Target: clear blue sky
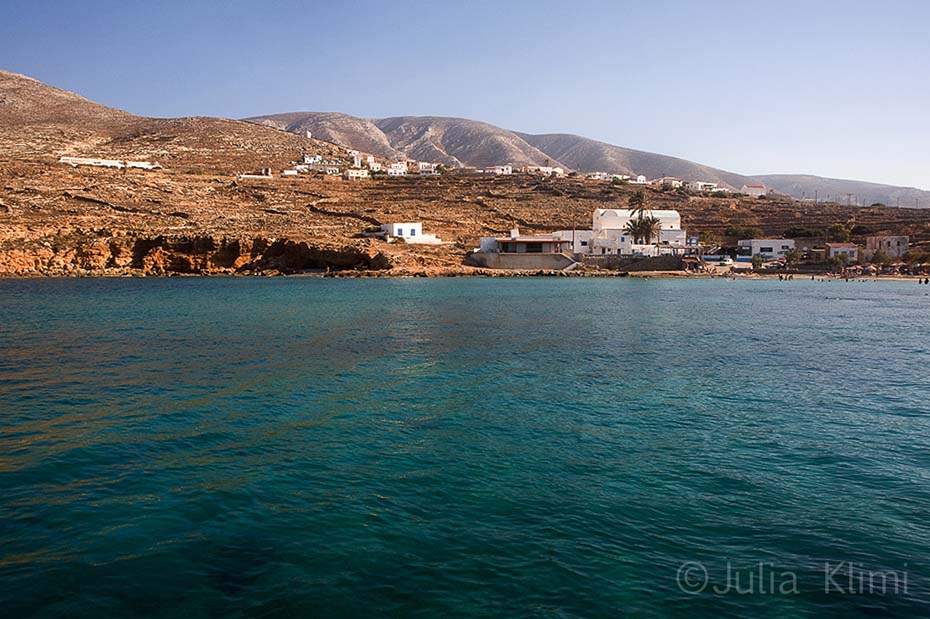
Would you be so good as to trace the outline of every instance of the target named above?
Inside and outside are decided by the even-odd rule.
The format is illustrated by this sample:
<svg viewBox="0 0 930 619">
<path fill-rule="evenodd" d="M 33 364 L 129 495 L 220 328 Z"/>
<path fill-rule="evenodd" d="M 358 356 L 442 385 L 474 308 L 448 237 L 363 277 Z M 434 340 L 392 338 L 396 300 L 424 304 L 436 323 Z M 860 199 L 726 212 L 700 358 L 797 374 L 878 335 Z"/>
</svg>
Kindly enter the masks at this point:
<svg viewBox="0 0 930 619">
<path fill-rule="evenodd" d="M 930 1 L 811 1 L 601 2 L 444 1 L 308 2 L 107 1 L 71 2 L 0 0 L 0 67 L 26 74 L 108 105 L 151 116 L 206 115 L 236 117 L 300 110 L 339 111 L 362 116 L 423 115 L 463 116 L 530 133 L 568 132 L 638 149 L 679 156 L 742 173 L 804 173 L 930 187 Z"/>
</svg>

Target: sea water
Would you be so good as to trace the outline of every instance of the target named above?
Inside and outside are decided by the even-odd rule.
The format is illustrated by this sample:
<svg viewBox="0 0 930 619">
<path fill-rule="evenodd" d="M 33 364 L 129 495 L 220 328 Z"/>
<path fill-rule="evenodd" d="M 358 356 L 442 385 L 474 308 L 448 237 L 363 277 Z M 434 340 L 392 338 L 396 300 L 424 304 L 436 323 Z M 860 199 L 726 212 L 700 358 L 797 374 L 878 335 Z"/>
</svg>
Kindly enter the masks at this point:
<svg viewBox="0 0 930 619">
<path fill-rule="evenodd" d="M 0 612 L 3 616 L 172 617 L 240 616 L 845 617 L 929 615 L 930 582 L 930 287 L 905 282 L 553 279 L 340 280 L 299 278 L 0 280 Z"/>
</svg>

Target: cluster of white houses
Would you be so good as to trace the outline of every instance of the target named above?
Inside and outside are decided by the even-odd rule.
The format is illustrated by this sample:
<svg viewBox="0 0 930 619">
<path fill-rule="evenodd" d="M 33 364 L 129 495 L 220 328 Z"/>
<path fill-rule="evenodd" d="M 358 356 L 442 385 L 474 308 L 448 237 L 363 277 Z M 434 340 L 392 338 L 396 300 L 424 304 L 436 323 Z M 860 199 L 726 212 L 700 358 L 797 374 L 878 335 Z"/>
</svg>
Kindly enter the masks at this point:
<svg viewBox="0 0 930 619">
<path fill-rule="evenodd" d="M 348 158 L 351 158 L 351 165 L 346 166 L 343 162 L 334 159 L 326 160 L 319 154 L 304 154 L 300 161 L 294 163 L 291 169 L 283 171 L 282 176 L 295 176 L 301 173 L 316 172 L 333 176 L 341 176 L 348 180 L 357 180 L 370 178 L 373 173 L 382 173 L 394 177 L 405 177 L 409 175 L 428 176 L 439 176 L 438 164 L 413 160 L 405 160 L 383 164 L 370 154 L 364 157 L 358 150 L 346 150 Z"/>
<path fill-rule="evenodd" d="M 870 236 L 865 239 L 865 248 L 850 242 L 832 242 L 820 243 L 809 241 L 799 243 L 792 239 L 751 239 L 738 241 L 738 259 L 750 260 L 757 256 L 765 260 L 785 260 L 790 252 L 797 250 L 809 256 L 812 260 L 822 259 L 829 260 L 840 256 L 849 264 L 864 260 L 872 260 L 877 254 L 882 253 L 892 261 L 902 260 L 909 249 L 909 237 L 901 235 L 890 235 L 886 236 Z"/>
<path fill-rule="evenodd" d="M 679 212 L 672 210 L 652 210 L 648 213 L 659 221 L 658 238 L 652 239 L 652 243 L 641 243 L 630 234 L 627 227 L 634 218 L 631 209 L 596 209 L 593 214 L 591 229 L 561 230 L 546 234 L 521 236 L 518 230 L 514 230 L 509 237 L 481 237 L 479 251 L 490 253 L 560 253 L 565 252 L 582 255 L 656 256 L 661 255 L 684 255 L 697 247 L 697 239 L 687 239 L 686 231 L 681 228 L 681 218 Z"/>
</svg>

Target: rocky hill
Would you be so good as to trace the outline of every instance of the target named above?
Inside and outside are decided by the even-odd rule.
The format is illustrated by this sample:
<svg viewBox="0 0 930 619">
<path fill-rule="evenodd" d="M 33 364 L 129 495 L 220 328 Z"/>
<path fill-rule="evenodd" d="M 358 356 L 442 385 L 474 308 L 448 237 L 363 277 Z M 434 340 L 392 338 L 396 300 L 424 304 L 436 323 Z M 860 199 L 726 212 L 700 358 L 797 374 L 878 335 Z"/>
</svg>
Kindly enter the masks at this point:
<svg viewBox="0 0 930 619">
<path fill-rule="evenodd" d="M 438 177 L 377 178 L 355 182 L 324 174 L 279 175 L 280 170 L 303 151 L 319 152 L 336 159 L 345 155 L 345 147 L 257 124 L 213 118 L 150 119 L 109 108 L 21 76 L 0 72 L 0 275 L 117 275 L 299 272 L 307 269 L 374 270 L 403 274 L 468 273 L 462 259 L 482 236 L 505 234 L 515 227 L 531 234 L 584 224 L 596 208 L 623 208 L 635 188 L 581 178 L 544 179 L 526 174 L 501 177 L 452 172 Z M 759 227 L 763 234 L 779 235 L 794 228 L 817 233 L 837 222 L 871 232 L 900 232 L 922 241 L 930 240 L 930 209 L 856 208 L 826 204 L 804 204 L 785 199 L 710 198 L 648 189 L 653 207 L 678 209 L 690 234 L 709 233 L 723 238 L 731 225 Z M 469 143 L 485 141 L 489 153 L 513 153 L 534 161 L 546 155 L 519 136 L 496 136 L 488 125 L 435 122 L 427 133 L 414 119 L 388 119 L 377 126 L 389 142 L 425 154 L 435 147 L 462 162 Z M 375 225 L 400 221 L 422 221 L 426 231 L 448 242 L 438 246 L 407 245 L 370 238 L 363 234 Z M 63 154 L 124 159 L 155 159 L 165 167 L 153 171 L 68 166 L 57 160 Z M 274 178 L 238 179 L 233 172 L 273 167 Z"/>
<path fill-rule="evenodd" d="M 0 148 L 5 156 L 30 159 L 56 160 L 63 155 L 110 158 L 152 159 L 169 166 L 196 166 L 224 172 L 248 171 L 259 161 L 269 166 L 284 166 L 305 151 L 319 152 L 333 157 L 344 156 L 344 147 L 243 121 L 201 117 L 164 119 L 140 117 L 92 102 L 76 94 L 52 87 L 26 76 L 0 70 Z"/>
<path fill-rule="evenodd" d="M 714 181 L 738 190 L 744 184 L 764 184 L 781 193 L 797 198 L 819 196 L 845 200 L 848 193 L 856 196 L 860 204 L 881 203 L 891 205 L 912 206 L 916 203 L 924 207 L 930 206 L 930 191 L 913 188 L 805 175 L 772 175 L 750 176 L 715 168 L 675 157 L 626 148 L 575 135 L 565 134 L 534 135 L 516 132 L 473 120 L 430 116 L 422 117 L 411 116 L 381 119 L 363 119 L 342 114 L 303 112 L 254 117 L 247 120 L 301 133 L 308 129 L 320 137 L 368 150 L 387 158 L 409 157 L 457 166 L 477 167 L 509 163 L 517 166 L 550 164 L 585 173 L 599 171 L 622 174 L 642 174 L 650 178 L 673 176 L 688 180 Z"/>
</svg>

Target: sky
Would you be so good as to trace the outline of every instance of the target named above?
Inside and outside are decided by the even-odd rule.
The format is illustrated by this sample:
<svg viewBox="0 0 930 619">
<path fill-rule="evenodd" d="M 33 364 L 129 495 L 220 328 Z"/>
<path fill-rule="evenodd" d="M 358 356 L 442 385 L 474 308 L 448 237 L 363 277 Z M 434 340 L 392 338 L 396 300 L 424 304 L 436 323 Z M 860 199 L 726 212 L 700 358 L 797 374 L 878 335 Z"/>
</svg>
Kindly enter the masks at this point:
<svg viewBox="0 0 930 619">
<path fill-rule="evenodd" d="M 528 133 L 573 133 L 626 147 L 672 155 L 743 174 L 802 173 L 930 188 L 930 1 L 648 1 L 416 1 L 247 2 L 98 0 L 80 3 L 39 0 L 0 0 L 0 68 L 22 73 L 107 105 L 146 116 L 218 116 L 235 118 L 292 111 L 336 111 L 372 118 L 405 115 L 437 115 L 469 118 Z"/>
</svg>

